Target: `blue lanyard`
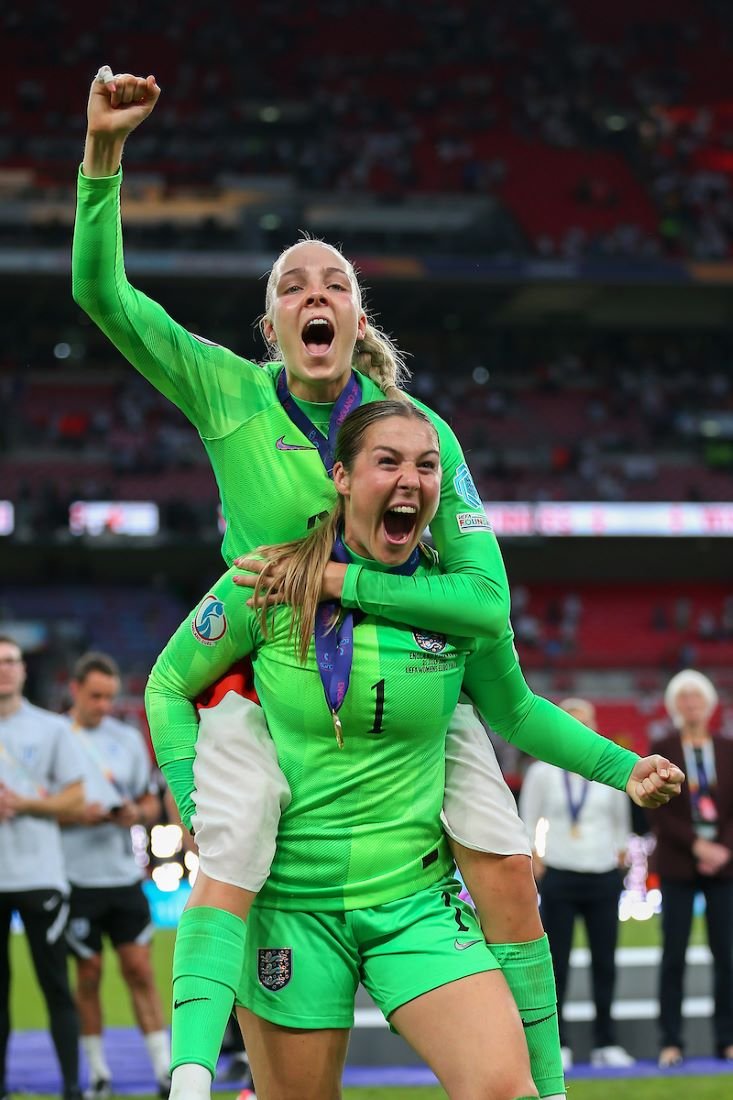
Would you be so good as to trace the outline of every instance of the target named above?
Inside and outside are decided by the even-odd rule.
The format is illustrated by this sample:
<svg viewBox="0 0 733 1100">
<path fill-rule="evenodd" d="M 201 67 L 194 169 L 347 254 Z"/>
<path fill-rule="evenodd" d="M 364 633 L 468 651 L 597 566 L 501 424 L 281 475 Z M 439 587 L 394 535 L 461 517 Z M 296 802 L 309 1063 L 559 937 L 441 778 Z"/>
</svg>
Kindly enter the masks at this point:
<svg viewBox="0 0 733 1100">
<path fill-rule="evenodd" d="M 288 388 L 286 373 L 284 367 L 278 376 L 276 387 L 277 396 L 290 419 L 304 434 L 317 450 L 329 477 L 332 477 L 336 438 L 339 428 L 348 414 L 360 405 L 362 397 L 361 389 L 353 371 L 335 404 L 331 414 L 327 439 L 298 405 Z"/>
<path fill-rule="evenodd" d="M 318 606 L 314 628 L 315 650 L 319 673 L 333 722 L 338 748 L 344 748 L 343 732 L 338 713 L 348 690 L 353 659 L 354 613 L 350 610 L 346 611 L 334 626 L 333 621 L 341 605 L 335 601 L 324 601 Z M 394 574 L 413 575 L 420 560 L 420 550 L 416 547 L 409 559 L 401 565 L 389 571 Z M 337 535 L 331 557 L 336 561 L 347 564 L 350 559 L 341 535 Z"/>
<path fill-rule="evenodd" d="M 581 778 L 581 788 L 579 797 L 573 798 L 569 772 L 563 771 L 563 777 L 566 795 L 566 799 L 572 827 L 576 829 L 580 814 L 587 798 L 590 787 L 590 783 Z"/>
</svg>

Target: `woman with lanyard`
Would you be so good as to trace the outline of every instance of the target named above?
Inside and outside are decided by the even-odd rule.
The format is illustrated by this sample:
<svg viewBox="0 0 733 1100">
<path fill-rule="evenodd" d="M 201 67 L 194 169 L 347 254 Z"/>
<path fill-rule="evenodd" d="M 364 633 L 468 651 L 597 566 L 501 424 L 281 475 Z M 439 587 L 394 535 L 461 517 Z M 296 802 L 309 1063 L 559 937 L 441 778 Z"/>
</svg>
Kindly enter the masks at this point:
<svg viewBox="0 0 733 1100">
<path fill-rule="evenodd" d="M 357 983 L 362 981 L 393 1026 L 430 1065 L 451 1097 L 511 1098 L 537 1095 L 529 1072 L 522 1023 L 473 914 L 456 898 L 460 887 L 451 875 L 452 861 L 440 820 L 446 729 L 462 688 L 500 733 L 530 752 L 546 735 L 557 761 L 624 789 L 639 758 L 597 735 L 528 690 L 516 661 L 511 634 L 495 643 L 421 632 L 374 615 L 343 611 L 323 603 L 318 579 L 328 558 L 357 562 L 364 570 L 431 576 L 440 569 L 435 555 L 417 548 L 421 533 L 438 506 L 441 478 L 439 437 L 428 417 L 410 403 L 385 401 L 363 405 L 344 420 L 337 439 L 333 477 L 339 500 L 329 517 L 304 539 L 263 550 L 266 564 L 259 578 L 266 599 L 273 575 L 288 606 L 258 609 L 244 604 L 230 569 L 176 632 L 152 671 L 145 700 L 154 747 L 185 821 L 244 803 L 264 780 L 236 763 L 239 753 L 219 726 L 202 733 L 193 700 L 242 656 L 254 658 L 255 682 L 292 800 L 283 811 L 271 874 L 250 911 L 246 936 L 230 921 L 228 950 L 216 952 L 206 927 L 207 907 L 185 911 L 178 931 L 182 944 L 173 995 L 189 1030 L 187 1058 L 204 1033 L 221 1034 L 234 999 L 238 1003 L 256 1086 L 265 1098 L 296 1095 L 306 1100 L 338 1097 Z M 201 609 L 217 602 L 216 642 L 200 637 Z M 676 786 L 659 782 L 655 800 L 665 802 Z M 215 763 L 222 751 L 227 754 L 226 781 Z"/>
<path fill-rule="evenodd" d="M 621 869 L 631 829 L 631 804 L 625 794 L 537 760 L 529 766 L 523 780 L 519 802 L 519 810 L 534 844 L 533 864 L 541 895 L 541 915 L 549 940 L 556 977 L 560 1032 L 565 1069 L 573 1064 L 563 1014 L 574 928 L 577 917 L 584 922 L 591 959 L 592 991 L 595 1011 L 591 1057 L 592 1065 L 629 1066 L 635 1061 L 617 1042 L 611 1011 L 616 977 L 615 954 L 618 932 L 618 903 L 622 885 Z M 586 699 L 568 698 L 559 705 L 591 729 L 596 729 L 595 707 Z"/>
<path fill-rule="evenodd" d="M 691 930 L 695 895 L 703 893 L 709 946 L 713 956 L 714 1006 L 713 1020 L 715 1055 L 733 1062 L 733 741 L 711 735 L 710 721 L 719 700 L 710 678 L 689 668 L 672 677 L 665 692 L 665 705 L 677 731 L 658 742 L 658 750 L 683 767 L 687 775 L 686 790 L 675 806 L 654 817 L 653 828 L 657 842 L 652 863 L 659 875 L 662 895 L 662 926 L 663 948 L 659 983 L 660 1067 L 670 1069 L 683 1061 L 682 999 L 686 952 Z"/>
<path fill-rule="evenodd" d="M 262 333 L 276 360 L 261 367 L 185 331 L 158 305 L 132 288 L 125 276 L 119 206 L 122 150 L 127 136 L 149 115 L 161 93 L 153 77 L 115 76 L 106 67 L 91 86 L 84 160 L 80 174 L 73 257 L 73 296 L 133 365 L 188 416 L 201 435 L 217 479 L 226 523 L 223 551 L 227 564 L 246 549 L 303 535 L 334 503 L 329 454 L 340 418 L 355 404 L 402 396 L 403 361 L 390 342 L 366 317 L 354 269 L 337 250 L 318 242 L 303 241 L 282 253 L 269 275 Z M 527 1033 L 533 1069 L 543 1097 L 561 1093 L 563 1084 L 556 1018 L 535 1006 L 555 1000 L 550 953 L 538 914 L 527 837 L 484 730 L 467 705 L 457 708 L 448 737 L 444 820 L 460 869 L 479 911 L 485 933 L 522 1011 L 537 1020 Z M 430 528 L 445 571 L 433 576 L 400 577 L 333 562 L 325 569 L 322 594 L 353 608 L 430 632 L 457 633 L 464 638 L 509 638 L 509 594 L 501 554 L 453 432 L 440 418 L 426 409 L 440 436 L 443 474 L 441 504 Z M 223 866 L 205 858 L 192 902 L 230 909 L 241 917 L 267 876 L 267 857 L 273 851 L 282 791 L 273 780 L 271 795 L 230 825 Z M 254 706 L 230 720 L 248 724 L 253 745 L 263 745 L 268 732 L 260 708 Z M 201 633 L 217 631 L 213 604 L 201 610 Z M 225 714 L 215 705 L 203 713 L 203 722 L 224 720 Z M 209 702 L 217 703 L 226 693 L 215 688 Z"/>
</svg>

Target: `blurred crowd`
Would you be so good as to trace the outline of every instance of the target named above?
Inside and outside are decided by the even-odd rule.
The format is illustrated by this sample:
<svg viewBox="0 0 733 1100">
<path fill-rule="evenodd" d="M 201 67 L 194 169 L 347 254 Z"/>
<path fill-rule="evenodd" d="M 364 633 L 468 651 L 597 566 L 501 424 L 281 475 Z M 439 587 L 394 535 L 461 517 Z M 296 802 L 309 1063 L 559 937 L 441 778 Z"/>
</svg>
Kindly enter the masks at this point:
<svg viewBox="0 0 733 1100">
<path fill-rule="evenodd" d="M 127 167 L 144 182 L 200 195 L 269 178 L 288 179 L 298 192 L 372 196 L 391 206 L 419 193 L 492 196 L 495 227 L 479 241 L 507 253 L 570 257 L 591 256 L 724 258 L 730 254 L 733 232 L 729 117 L 720 106 L 730 99 L 732 77 L 726 59 L 733 33 L 733 12 L 722 0 L 675 0 L 650 14 L 629 0 L 598 12 L 579 0 L 525 0 L 487 5 L 473 0 L 447 5 L 431 2 L 407 8 L 393 0 L 326 0 L 313 20 L 289 0 L 257 0 L 243 7 L 226 0 L 212 9 L 186 9 L 166 0 L 139 19 L 121 8 L 101 14 L 84 4 L 6 5 L 0 20 L 9 92 L 1 113 L 0 158 L 23 194 L 67 195 L 79 160 L 85 88 L 101 63 L 156 75 L 164 91 L 154 124 L 137 138 Z M 239 247 L 241 240 L 208 220 L 193 228 L 145 227 L 147 243 Z M 296 209 L 274 195 L 268 226 L 291 237 Z M 23 231 L 21 220 L 7 216 L 0 230 L 8 240 Z M 58 240 L 58 222 L 51 215 L 42 219 L 49 240 Z M 475 250 L 476 232 L 452 241 L 457 248 Z"/>
</svg>

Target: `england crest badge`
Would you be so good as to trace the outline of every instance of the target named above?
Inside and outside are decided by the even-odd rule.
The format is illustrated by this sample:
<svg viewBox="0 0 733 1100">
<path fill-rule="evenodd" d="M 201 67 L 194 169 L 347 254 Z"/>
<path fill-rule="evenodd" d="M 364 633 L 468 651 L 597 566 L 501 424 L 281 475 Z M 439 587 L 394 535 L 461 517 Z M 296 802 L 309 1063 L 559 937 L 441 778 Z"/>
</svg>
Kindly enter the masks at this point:
<svg viewBox="0 0 733 1100">
<path fill-rule="evenodd" d="M 258 950 L 258 980 L 263 987 L 271 991 L 276 992 L 288 984 L 292 976 L 292 948 L 265 948 Z"/>
</svg>

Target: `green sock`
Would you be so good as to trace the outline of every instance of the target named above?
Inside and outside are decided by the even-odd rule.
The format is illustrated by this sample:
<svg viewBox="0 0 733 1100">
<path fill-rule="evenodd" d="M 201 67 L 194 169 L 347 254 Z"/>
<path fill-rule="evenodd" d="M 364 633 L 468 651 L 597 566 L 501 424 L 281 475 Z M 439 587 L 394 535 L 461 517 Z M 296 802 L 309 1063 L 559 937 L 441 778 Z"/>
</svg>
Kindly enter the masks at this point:
<svg viewBox="0 0 733 1100">
<path fill-rule="evenodd" d="M 203 906 L 185 910 L 181 917 L 176 938 L 173 962 L 173 1003 L 171 1037 L 171 1071 L 182 1064 L 201 1064 L 214 1075 L 226 1026 L 233 1007 L 235 994 L 239 985 L 243 963 L 246 926 L 242 919 L 224 910 Z"/>
<path fill-rule="evenodd" d="M 499 963 L 517 1005 L 524 1027 L 529 1054 L 532 1075 L 540 1097 L 554 1096 L 565 1093 L 565 1087 L 559 1037 L 556 992 L 552 962 L 547 935 L 528 942 L 502 944 L 489 943 L 489 947 Z"/>
</svg>

